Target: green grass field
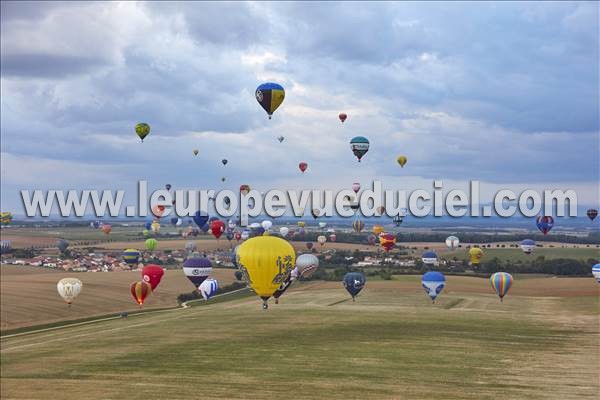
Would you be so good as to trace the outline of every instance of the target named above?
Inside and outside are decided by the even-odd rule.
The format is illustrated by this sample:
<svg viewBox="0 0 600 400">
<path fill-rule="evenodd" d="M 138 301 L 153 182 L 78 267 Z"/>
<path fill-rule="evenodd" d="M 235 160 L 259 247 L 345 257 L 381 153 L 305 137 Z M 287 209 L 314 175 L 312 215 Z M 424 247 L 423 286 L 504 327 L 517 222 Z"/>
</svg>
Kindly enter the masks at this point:
<svg viewBox="0 0 600 400">
<path fill-rule="evenodd" d="M 309 399 L 412 399 L 435 398 L 458 399 L 596 399 L 600 388 L 597 372 L 599 352 L 599 291 L 593 279 L 569 279 L 537 278 L 520 281 L 502 304 L 490 293 L 485 279 L 449 276 L 447 288 L 437 303 L 432 305 L 411 276 L 391 281 L 370 282 L 354 304 L 339 283 L 305 283 L 294 288 L 264 312 L 255 296 L 236 295 L 229 301 L 132 317 L 54 331 L 2 339 L 1 394 L 3 399 L 186 399 L 199 397 L 207 399 L 259 399 L 274 398 Z M 546 283 L 567 288 L 569 295 L 544 291 Z"/>
</svg>

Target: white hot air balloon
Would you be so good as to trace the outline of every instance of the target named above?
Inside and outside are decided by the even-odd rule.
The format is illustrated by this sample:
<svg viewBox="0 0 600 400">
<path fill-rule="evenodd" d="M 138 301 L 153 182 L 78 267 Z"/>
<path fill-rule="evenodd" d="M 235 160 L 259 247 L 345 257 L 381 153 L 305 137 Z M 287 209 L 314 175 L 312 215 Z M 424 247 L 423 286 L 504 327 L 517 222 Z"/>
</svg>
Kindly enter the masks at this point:
<svg viewBox="0 0 600 400">
<path fill-rule="evenodd" d="M 317 237 L 317 242 L 322 246 L 326 243 L 327 239 L 327 237 L 323 235 L 321 235 Z"/>
<path fill-rule="evenodd" d="M 286 237 L 287 236 L 289 232 L 289 228 L 285 227 L 281 227 L 279 231 L 281 236 L 284 237 Z"/>
<path fill-rule="evenodd" d="M 315 272 L 319 265 L 319 260 L 315 255 L 311 254 L 301 254 L 296 260 L 296 266 L 298 269 L 298 276 L 309 277 Z"/>
<path fill-rule="evenodd" d="M 261 224 L 262 228 L 266 231 L 269 231 L 272 226 L 272 222 L 268 220 L 263 220 Z"/>
<path fill-rule="evenodd" d="M 57 289 L 60 296 L 64 299 L 67 304 L 71 305 L 72 301 L 79 295 L 82 289 L 82 283 L 79 279 L 73 278 L 62 278 L 57 284 Z"/>
<path fill-rule="evenodd" d="M 448 238 L 447 236 L 445 243 L 449 250 L 454 250 L 458 247 L 459 243 L 459 238 L 455 236 L 449 236 Z"/>
</svg>

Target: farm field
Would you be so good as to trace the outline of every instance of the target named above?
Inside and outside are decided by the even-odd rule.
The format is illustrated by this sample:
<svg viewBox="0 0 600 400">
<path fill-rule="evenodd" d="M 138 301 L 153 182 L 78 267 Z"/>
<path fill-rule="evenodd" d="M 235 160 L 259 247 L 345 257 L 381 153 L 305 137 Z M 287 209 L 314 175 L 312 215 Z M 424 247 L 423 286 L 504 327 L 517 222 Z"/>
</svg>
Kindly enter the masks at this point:
<svg viewBox="0 0 600 400">
<path fill-rule="evenodd" d="M 126 311 L 134 311 L 139 309 L 128 290 L 131 282 L 141 279 L 141 273 L 137 271 L 122 271 L 102 273 L 73 273 L 33 267 L 4 265 L 0 266 L 1 327 L 2 331 L 20 328 L 25 326 L 45 324 L 65 320 L 71 320 Z M 143 309 L 172 307 L 177 305 L 176 295 L 193 291 L 194 287 L 181 270 L 167 270 L 159 286 L 148 298 Z M 70 308 L 57 294 L 56 283 L 66 276 L 76 277 L 83 282 L 83 291 Z M 212 274 L 223 286 L 234 281 L 233 270 L 214 268 Z"/>
<path fill-rule="evenodd" d="M 295 286 L 275 305 L 263 312 L 255 295 L 192 308 L 172 310 L 58 330 L 2 339 L 1 393 L 2 399 L 91 399 L 110 398 L 181 399 L 196 396 L 200 387 L 206 399 L 242 399 L 276 397 L 303 399 L 399 399 L 447 398 L 456 399 L 596 399 L 600 384 L 597 373 L 600 294 L 597 283 L 591 278 L 518 278 L 503 304 L 492 294 L 486 279 L 449 276 L 445 291 L 435 304 L 431 304 L 420 288 L 418 276 L 403 276 L 390 281 L 368 282 L 354 304 L 338 282 L 311 282 Z"/>
</svg>

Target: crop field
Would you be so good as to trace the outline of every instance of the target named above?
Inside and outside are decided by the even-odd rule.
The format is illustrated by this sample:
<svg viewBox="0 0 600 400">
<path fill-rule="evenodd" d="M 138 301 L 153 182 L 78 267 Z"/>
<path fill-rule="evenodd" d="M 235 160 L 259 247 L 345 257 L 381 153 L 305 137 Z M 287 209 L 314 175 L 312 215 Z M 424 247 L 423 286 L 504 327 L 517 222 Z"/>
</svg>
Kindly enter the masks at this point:
<svg viewBox="0 0 600 400">
<path fill-rule="evenodd" d="M 417 276 L 402 276 L 390 281 L 369 281 L 354 303 L 339 282 L 310 282 L 296 285 L 266 311 L 261 309 L 260 300 L 253 295 L 235 296 L 229 301 L 203 303 L 197 307 L 169 310 L 51 331 L 2 338 L 1 395 L 2 399 L 104 399 L 108 398 L 157 399 L 188 399 L 200 396 L 207 399 L 254 399 L 277 398 L 310 399 L 414 399 L 435 398 L 460 399 L 597 399 L 600 388 L 598 373 L 600 286 L 591 278 L 515 277 L 515 284 L 502 304 L 492 292 L 486 279 L 449 276 L 446 288 L 436 303 L 432 304 L 423 292 Z"/>
<path fill-rule="evenodd" d="M 0 269 L 1 283 L 0 287 L 1 303 L 1 330 L 5 331 L 32 325 L 46 324 L 64 320 L 71 320 L 126 311 L 139 310 L 129 291 L 129 285 L 134 281 L 142 279 L 140 271 L 124 271 L 101 273 L 73 273 L 33 267 L 2 265 Z M 194 287 L 181 270 L 167 270 L 159 286 L 148 298 L 143 308 L 148 309 L 177 306 L 176 298 L 178 294 L 194 291 Z M 57 294 L 56 283 L 66 276 L 80 278 L 84 286 L 80 295 L 70 308 Z M 214 268 L 212 274 L 222 286 L 234 281 L 233 270 Z"/>
</svg>

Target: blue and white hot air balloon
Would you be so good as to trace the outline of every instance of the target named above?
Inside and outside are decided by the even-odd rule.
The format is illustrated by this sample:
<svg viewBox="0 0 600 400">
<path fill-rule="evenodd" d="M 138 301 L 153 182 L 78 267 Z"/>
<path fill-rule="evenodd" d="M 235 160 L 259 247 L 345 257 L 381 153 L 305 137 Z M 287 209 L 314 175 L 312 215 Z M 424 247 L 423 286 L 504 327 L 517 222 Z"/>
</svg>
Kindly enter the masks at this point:
<svg viewBox="0 0 600 400">
<path fill-rule="evenodd" d="M 434 265 L 438 263 L 438 257 L 436 253 L 431 251 L 428 251 L 422 254 L 422 262 L 427 265 Z"/>
<path fill-rule="evenodd" d="M 592 268 L 592 274 L 599 284 L 600 282 L 600 263 L 596 263 Z"/>
<path fill-rule="evenodd" d="M 199 285 L 198 289 L 201 294 L 205 300 L 207 300 L 216 294 L 218 289 L 218 284 L 217 280 L 210 278 L 205 280 Z"/>
<path fill-rule="evenodd" d="M 536 246 L 536 244 L 534 240 L 530 239 L 526 239 L 522 241 L 520 246 L 524 253 L 527 254 L 531 254 L 534 249 Z"/>
<path fill-rule="evenodd" d="M 445 276 L 441 272 L 435 271 L 429 271 L 422 276 L 422 285 L 425 290 L 427 294 L 432 300 L 433 303 L 439 294 L 440 295 L 442 291 L 445 286 Z"/>
</svg>

